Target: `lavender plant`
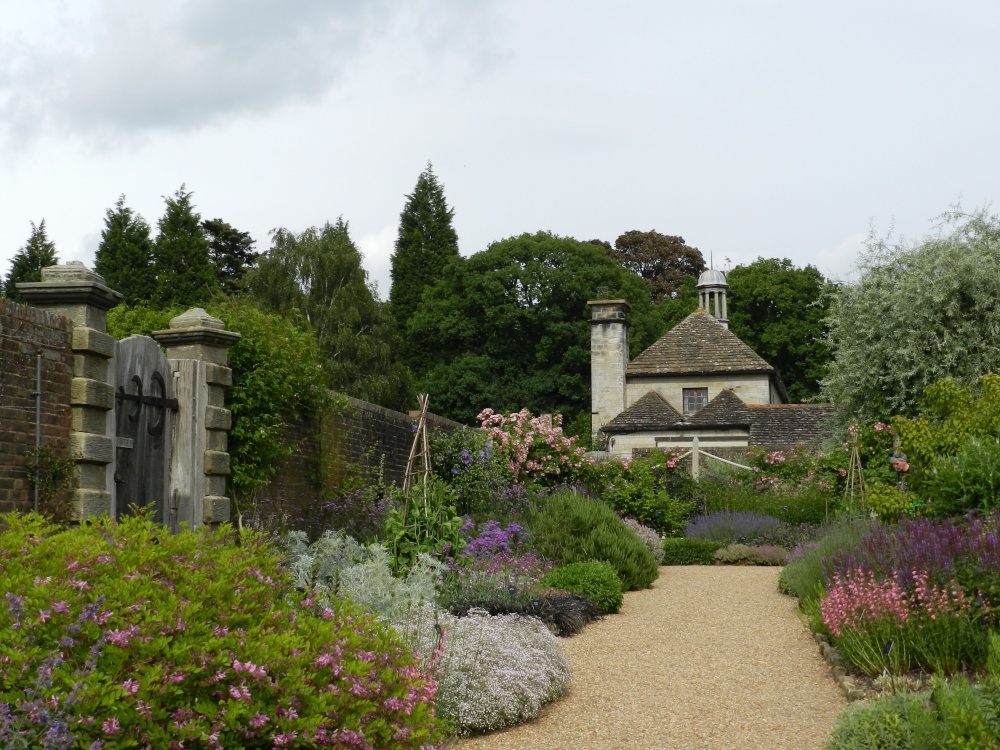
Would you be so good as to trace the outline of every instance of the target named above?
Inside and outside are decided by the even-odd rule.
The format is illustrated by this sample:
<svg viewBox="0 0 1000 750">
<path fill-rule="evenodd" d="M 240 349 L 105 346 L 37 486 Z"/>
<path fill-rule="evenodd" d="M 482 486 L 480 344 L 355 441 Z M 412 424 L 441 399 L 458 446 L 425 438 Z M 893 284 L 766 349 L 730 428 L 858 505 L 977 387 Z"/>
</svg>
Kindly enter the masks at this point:
<svg viewBox="0 0 1000 750">
<path fill-rule="evenodd" d="M 729 544 L 736 542 L 743 544 L 751 544 L 762 535 L 776 530 L 781 524 L 780 520 L 767 515 L 751 511 L 719 511 L 700 516 L 688 522 L 685 537 L 711 540 Z"/>
<path fill-rule="evenodd" d="M 622 519 L 625 524 L 650 550 L 653 556 L 654 560 L 658 566 L 663 563 L 664 553 L 663 540 L 655 530 L 650 528 L 631 518 Z"/>
</svg>

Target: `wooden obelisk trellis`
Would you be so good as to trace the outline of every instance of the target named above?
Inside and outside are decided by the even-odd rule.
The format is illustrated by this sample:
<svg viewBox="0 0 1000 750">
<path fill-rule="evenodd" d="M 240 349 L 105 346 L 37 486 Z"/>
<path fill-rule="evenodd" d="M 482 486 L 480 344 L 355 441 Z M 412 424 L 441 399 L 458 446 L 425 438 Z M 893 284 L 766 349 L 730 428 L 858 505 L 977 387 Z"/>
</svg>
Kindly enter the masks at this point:
<svg viewBox="0 0 1000 750">
<path fill-rule="evenodd" d="M 851 452 L 845 486 L 845 497 L 848 506 L 852 511 L 857 508 L 864 509 L 866 505 L 866 496 L 863 473 L 857 436 L 853 434 Z"/>
<path fill-rule="evenodd" d="M 419 417 L 417 427 L 409 457 L 403 487 L 404 497 L 408 497 L 415 478 L 419 472 L 423 478 L 422 487 L 425 510 L 428 504 L 428 484 L 431 471 L 429 443 L 427 433 L 427 420 L 429 401 L 429 394 L 418 394 Z M 421 464 L 419 469 L 417 463 Z"/>
</svg>

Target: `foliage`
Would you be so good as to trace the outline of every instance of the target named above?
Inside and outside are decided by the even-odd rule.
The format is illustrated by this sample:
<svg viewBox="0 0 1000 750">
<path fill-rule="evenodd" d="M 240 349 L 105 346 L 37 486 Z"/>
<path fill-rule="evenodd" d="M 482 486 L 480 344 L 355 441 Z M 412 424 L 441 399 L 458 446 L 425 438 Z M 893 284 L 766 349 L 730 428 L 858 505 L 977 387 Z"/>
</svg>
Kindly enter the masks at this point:
<svg viewBox="0 0 1000 750">
<path fill-rule="evenodd" d="M 905 516 L 913 516 L 916 512 L 918 502 L 913 494 L 903 491 L 896 486 L 880 482 L 873 482 L 865 485 L 865 500 L 870 510 L 880 519 L 884 521 L 894 522 Z"/>
<path fill-rule="evenodd" d="M 238 497 L 252 506 L 250 495 L 265 485 L 297 448 L 283 437 L 289 420 L 307 417 L 334 403 L 325 389 L 326 379 L 314 335 L 302 321 L 263 312 L 247 301 L 228 300 L 208 307 L 209 312 L 222 320 L 228 329 L 240 333 L 243 338 L 228 351 L 233 372 L 233 385 L 228 394 L 228 408 L 234 413 L 231 433 L 232 481 Z M 108 332 L 120 339 L 135 334 L 145 335 L 168 327 L 170 319 L 183 311 L 180 307 L 158 309 L 142 306 L 129 307 L 122 305 L 108 312 Z"/>
<path fill-rule="evenodd" d="M 660 533 L 667 535 L 680 535 L 686 521 L 695 509 L 695 484 L 688 473 L 679 467 L 675 452 L 655 451 L 646 456 L 620 459 L 616 458 L 585 464 L 580 471 L 585 484 L 622 516 L 633 518 Z"/>
<path fill-rule="evenodd" d="M 824 583 L 829 573 L 829 562 L 839 551 L 853 549 L 871 528 L 870 522 L 862 519 L 844 519 L 827 527 L 826 532 L 815 542 L 808 543 L 794 549 L 788 562 L 779 575 L 779 589 L 784 593 L 797 597 L 801 603 L 817 600 L 822 592 Z"/>
<path fill-rule="evenodd" d="M 827 331 L 824 320 L 829 310 L 830 299 L 836 288 L 812 265 L 797 269 L 789 259 L 761 258 L 749 264 L 735 267 L 725 275 L 729 284 L 728 311 L 731 331 L 780 372 L 792 403 L 799 403 L 815 400 L 819 393 L 820 380 L 826 375 L 831 354 L 826 338 Z"/>
<path fill-rule="evenodd" d="M 238 230 L 223 220 L 217 218 L 203 221 L 201 225 L 209 244 L 209 254 L 215 273 L 217 284 L 224 294 L 231 295 L 241 290 L 244 275 L 256 265 L 259 254 L 253 249 L 256 242 L 249 233 Z"/>
<path fill-rule="evenodd" d="M 777 529 L 782 524 L 779 520 L 771 516 L 751 511 L 719 511 L 699 516 L 688 522 L 685 534 L 688 538 L 708 539 L 725 544 L 736 542 L 752 544 L 764 535 Z"/>
<path fill-rule="evenodd" d="M 914 245 L 869 237 L 867 254 L 859 262 L 860 281 L 842 286 L 832 298 L 828 320 L 829 340 L 834 356 L 822 385 L 823 401 L 847 404 L 853 414 L 872 419 L 898 414 L 913 416 L 919 396 L 929 384 L 949 377 L 970 385 L 983 374 L 1000 370 L 1000 265 L 997 261 L 1000 218 L 983 208 L 967 214 L 958 209 L 944 215 L 938 233 Z"/>
<path fill-rule="evenodd" d="M 182 184 L 173 196 L 164 197 L 166 208 L 164 214 L 158 221 L 159 232 L 154 245 L 153 255 L 156 284 L 155 298 L 158 305 L 165 307 L 174 305 L 189 306 L 205 303 L 213 298 L 219 289 L 211 259 L 209 242 L 201 225 L 201 216 L 195 212 L 192 200 L 193 193 L 186 190 Z"/>
<path fill-rule="evenodd" d="M 41 514 L 60 522 L 67 522 L 71 520 L 69 503 L 63 492 L 70 484 L 73 478 L 76 462 L 70 457 L 62 456 L 50 446 L 44 445 L 26 454 L 25 470 L 27 479 L 33 486 L 38 488 L 38 509 Z"/>
<path fill-rule="evenodd" d="M 683 237 L 664 235 L 654 230 L 646 232 L 631 229 L 618 237 L 613 248 L 608 244 L 596 241 L 591 242 L 604 248 L 606 252 L 624 268 L 640 276 L 649 285 L 653 300 L 658 301 L 675 297 L 686 278 L 696 278 L 705 268 L 704 259 L 699 249 L 687 246 Z"/>
<path fill-rule="evenodd" d="M 715 561 L 721 564 L 767 566 L 783 566 L 788 558 L 788 551 L 782 547 L 768 546 L 752 546 L 736 543 L 718 550 L 714 554 Z"/>
<path fill-rule="evenodd" d="M 771 516 L 786 524 L 794 525 L 823 523 L 829 512 L 836 511 L 841 496 L 828 488 L 819 486 L 818 482 L 810 480 L 797 484 L 778 481 L 772 483 L 768 481 L 751 484 L 744 478 L 718 479 L 706 477 L 699 482 L 700 501 L 707 513 L 722 512 L 753 512 Z"/>
<path fill-rule="evenodd" d="M 0 535 L 0 588 L 9 593 L 0 614 L 0 704 L 7 704 L 0 731 L 10 734 L 36 731 L 42 708 L 67 717 L 78 747 L 166 747 L 178 743 L 267 748 L 277 745 L 367 742 L 374 746 L 420 747 L 442 738 L 433 712 L 434 681 L 424 678 L 392 632 L 343 603 L 314 618 L 301 605 L 275 551 L 254 534 L 242 534 L 237 545 L 231 527 L 174 534 L 142 515 L 115 522 L 109 518 L 62 532 L 34 515 L 5 517 L 10 529 Z"/>
<path fill-rule="evenodd" d="M 834 638 L 840 652 L 848 662 L 871 676 L 885 671 L 904 672 L 916 667 L 949 673 L 965 668 L 978 669 L 986 663 L 987 637 L 977 623 L 971 602 L 954 579 L 942 585 L 933 581 L 928 573 L 917 570 L 910 571 L 912 587 L 908 587 L 898 572 L 889 578 L 858 568 L 842 574 L 835 573 L 820 601 L 820 609 L 824 624 Z"/>
<path fill-rule="evenodd" d="M 714 553 L 720 549 L 722 544 L 713 540 L 680 538 L 667 538 L 663 539 L 664 552 L 663 565 L 711 565 L 715 563 Z"/>
<path fill-rule="evenodd" d="M 461 532 L 464 520 L 456 513 L 454 491 L 444 483 L 432 476 L 426 483 L 422 479 L 414 483 L 407 494 L 402 497 L 397 506 L 390 509 L 385 522 L 384 537 L 392 559 L 394 569 L 398 571 L 408 571 L 422 552 L 441 557 L 455 556 L 465 547 L 465 540 Z"/>
<path fill-rule="evenodd" d="M 449 431 L 439 429 L 430 432 L 429 438 L 433 469 L 437 477 L 451 486 L 455 492 L 457 512 L 461 515 L 471 515 L 476 517 L 509 513 L 512 509 L 508 508 L 512 501 L 518 504 L 516 492 L 510 492 L 514 481 L 505 452 L 497 449 L 492 438 L 484 430 L 468 429 Z"/>
<path fill-rule="evenodd" d="M 59 263 L 54 242 L 50 241 L 47 235 L 44 218 L 37 226 L 31 221 L 32 231 L 26 244 L 16 252 L 11 260 L 11 265 L 3 283 L 3 297 L 23 304 L 24 299 L 17 287 L 17 283 L 41 282 L 41 268 Z"/>
<path fill-rule="evenodd" d="M 664 552 L 661 537 L 654 529 L 650 528 L 631 518 L 624 518 L 623 520 L 626 526 L 645 544 L 652 554 L 657 565 L 662 564 Z"/>
<path fill-rule="evenodd" d="M 903 693 L 890 697 L 886 697 L 875 700 L 850 704 L 841 712 L 826 750 L 910 750 L 916 748 L 937 748 L 944 747 L 945 728 L 938 720 L 926 694 Z"/>
<path fill-rule="evenodd" d="M 593 601 L 603 614 L 613 614 L 619 612 L 623 599 L 622 584 L 614 568 L 608 562 L 591 560 L 571 564 L 553 569 L 541 581 L 542 585 L 583 596 Z"/>
<path fill-rule="evenodd" d="M 407 196 L 407 201 L 400 216 L 400 224 L 394 251 L 391 257 L 391 286 L 389 298 L 390 309 L 400 329 L 405 331 L 419 305 L 425 289 L 434 285 L 448 262 L 459 257 L 458 238 L 452 224 L 454 212 L 447 204 L 443 189 L 432 169 L 430 162 L 419 176 L 413 193 Z"/>
<path fill-rule="evenodd" d="M 543 485 L 551 485 L 573 477 L 575 472 L 583 466 L 585 450 L 576 445 L 576 439 L 563 434 L 561 426 L 561 416 L 545 414 L 535 417 L 526 409 L 505 416 L 487 408 L 476 416 L 492 443 L 509 459 L 509 469 L 516 481 L 529 481 Z"/>
<path fill-rule="evenodd" d="M 560 490 L 540 500 L 537 507 L 531 512 L 529 521 L 530 547 L 537 554 L 560 565 L 591 560 L 606 561 L 614 567 L 626 590 L 636 590 L 649 587 L 658 575 L 658 567 L 652 555 L 646 547 L 624 524 L 611 508 L 601 502 L 567 490 Z"/>
<path fill-rule="evenodd" d="M 414 349 L 413 365 L 421 390 L 434 394 L 439 413 L 469 424 L 487 403 L 498 412 L 508 413 L 523 407 L 537 413 L 574 415 L 590 411 L 590 330 L 588 301 L 605 295 L 630 301 L 630 342 L 636 355 L 663 332 L 649 299 L 648 287 L 641 279 L 623 269 L 592 244 L 540 232 L 498 241 L 467 259 L 456 258 L 441 272 L 439 280 L 425 295 L 408 324 L 408 337 Z"/>
<path fill-rule="evenodd" d="M 940 516 L 959 515 L 973 511 L 988 512 L 1000 506 L 1000 437 L 987 439 L 970 438 L 954 456 L 941 457 L 926 473 L 920 485 L 923 494 L 930 499 L 929 513 Z"/>
<path fill-rule="evenodd" d="M 124 295 L 124 303 L 129 306 L 148 302 L 155 297 L 156 281 L 153 263 L 153 243 L 150 236 L 150 227 L 143 217 L 125 205 L 125 196 L 121 194 L 113 209 L 108 209 L 105 216 L 105 224 L 96 254 L 94 270 L 104 278 L 108 286 Z"/>
<path fill-rule="evenodd" d="M 467 617 L 457 618 L 444 614 L 441 623 L 445 633 L 445 651 L 438 668 L 440 672 L 437 705 L 438 712 L 453 722 L 462 735 L 493 731 L 534 718 L 544 705 L 560 697 L 566 690 L 570 677 L 569 664 L 556 638 L 538 618 L 515 615 L 491 616 L 474 610 Z"/>
<path fill-rule="evenodd" d="M 362 255 L 350 237 L 348 224 L 340 218 L 334 223 L 308 229 L 298 235 L 284 228 L 273 231 L 271 249 L 258 259 L 258 267 L 246 276 L 246 288 L 266 309 L 283 315 L 302 314 L 316 332 L 318 343 L 326 358 L 325 365 L 332 387 L 350 395 L 391 408 L 404 409 L 412 405 L 414 398 L 409 372 L 399 362 L 394 352 L 401 347 L 401 341 L 390 315 L 379 301 L 362 265 Z"/>
</svg>

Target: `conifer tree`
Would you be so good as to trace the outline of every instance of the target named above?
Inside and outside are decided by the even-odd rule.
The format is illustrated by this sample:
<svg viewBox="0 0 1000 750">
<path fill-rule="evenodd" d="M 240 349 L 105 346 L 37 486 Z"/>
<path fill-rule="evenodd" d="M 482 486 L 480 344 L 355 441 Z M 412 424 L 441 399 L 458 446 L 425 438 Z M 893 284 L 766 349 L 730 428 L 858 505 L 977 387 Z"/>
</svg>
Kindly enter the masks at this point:
<svg viewBox="0 0 1000 750">
<path fill-rule="evenodd" d="M 3 286 L 3 296 L 16 302 L 25 302 L 16 285 L 23 282 L 36 282 L 41 281 L 41 268 L 59 263 L 54 243 L 48 239 L 45 226 L 44 218 L 37 226 L 31 221 L 32 230 L 28 240 L 24 247 L 20 248 L 12 259 L 10 267 Z"/>
<path fill-rule="evenodd" d="M 254 251 L 255 241 L 249 233 L 238 230 L 221 219 L 213 219 L 202 222 L 202 227 L 208 239 L 210 248 L 210 257 L 215 270 L 216 280 L 224 293 L 233 294 L 239 290 L 245 273 L 254 267 L 260 254 Z"/>
<path fill-rule="evenodd" d="M 453 211 L 447 206 L 442 185 L 438 181 L 432 170 L 432 166 L 430 162 L 419 176 L 413 193 L 407 196 L 407 202 L 401 214 L 398 236 L 392 257 L 390 307 L 400 330 L 405 330 L 421 299 L 424 289 L 437 281 L 448 262 L 459 255 L 457 235 L 452 225 Z"/>
<path fill-rule="evenodd" d="M 125 196 L 121 194 L 113 209 L 107 209 L 102 239 L 96 254 L 95 269 L 105 280 L 110 287 L 122 293 L 126 304 L 132 305 L 153 300 L 156 289 L 156 280 L 153 265 L 153 245 L 150 235 L 151 230 L 144 218 L 125 205 Z"/>
<path fill-rule="evenodd" d="M 362 255 L 350 237 L 347 223 L 339 217 L 335 224 L 326 223 L 322 228 L 311 228 L 298 235 L 284 228 L 273 232 L 271 249 L 260 257 L 257 269 L 247 275 L 246 286 L 252 296 L 268 309 L 286 315 L 297 312 L 304 316 L 316 331 L 318 343 L 325 354 L 332 387 L 349 395 L 395 409 L 412 407 L 414 397 L 409 370 L 397 360 L 396 352 L 401 348 L 394 321 L 374 293 L 362 264 Z"/>
<path fill-rule="evenodd" d="M 211 261 L 209 242 L 201 225 L 201 216 L 196 213 L 191 199 L 193 194 L 182 185 L 173 196 L 165 197 L 166 211 L 158 223 L 159 231 L 154 248 L 154 265 L 156 277 L 156 301 L 162 305 L 192 305 L 207 302 L 218 289 L 214 267 Z"/>
</svg>

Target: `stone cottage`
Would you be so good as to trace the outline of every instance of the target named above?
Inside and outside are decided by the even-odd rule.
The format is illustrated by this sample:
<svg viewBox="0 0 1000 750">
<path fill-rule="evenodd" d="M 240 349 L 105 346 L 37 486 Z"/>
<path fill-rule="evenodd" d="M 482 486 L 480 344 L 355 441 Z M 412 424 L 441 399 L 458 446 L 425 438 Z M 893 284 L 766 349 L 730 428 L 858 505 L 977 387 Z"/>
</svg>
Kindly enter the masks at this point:
<svg viewBox="0 0 1000 750">
<path fill-rule="evenodd" d="M 786 449 L 829 434 L 834 408 L 828 404 L 790 404 L 780 373 L 728 329 L 725 273 L 708 269 L 698 279 L 700 307 L 633 360 L 628 360 L 628 303 L 623 300 L 591 301 L 592 430 L 614 455 L 631 455 L 634 451 L 657 448 L 689 448 L 696 436 L 702 448 L 748 448 Z"/>
</svg>

